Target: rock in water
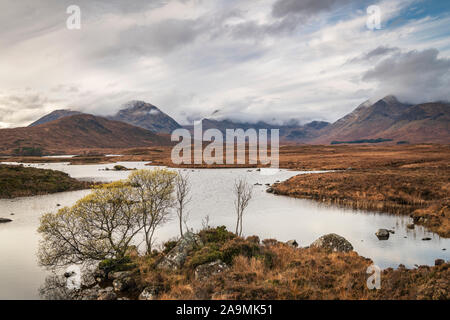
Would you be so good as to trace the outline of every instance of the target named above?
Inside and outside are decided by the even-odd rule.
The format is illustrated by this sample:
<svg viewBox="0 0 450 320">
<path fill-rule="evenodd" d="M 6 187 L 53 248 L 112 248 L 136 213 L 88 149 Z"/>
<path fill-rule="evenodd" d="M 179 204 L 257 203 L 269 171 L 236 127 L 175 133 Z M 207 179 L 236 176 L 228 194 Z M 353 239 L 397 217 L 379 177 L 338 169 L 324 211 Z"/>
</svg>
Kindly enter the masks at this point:
<svg viewBox="0 0 450 320">
<path fill-rule="evenodd" d="M 0 223 L 6 223 L 14 221 L 13 220 L 5 218 L 0 218 Z"/>
<path fill-rule="evenodd" d="M 379 229 L 375 234 L 378 238 L 380 240 L 388 240 L 390 235 L 390 234 L 389 230 L 385 229 Z"/>
<path fill-rule="evenodd" d="M 339 235 L 332 233 L 333 234 L 328 234 L 321 237 L 314 241 L 309 247 L 324 248 L 330 250 L 334 252 L 348 252 L 353 250 L 353 247 L 349 241 L 348 241 L 343 237 Z"/>
<path fill-rule="evenodd" d="M 180 269 L 183 265 L 190 251 L 192 251 L 196 245 L 201 245 L 201 241 L 198 235 L 191 232 L 186 232 L 184 236 L 178 243 L 161 261 L 157 266 L 159 269 L 174 270 Z"/>
<path fill-rule="evenodd" d="M 195 270 L 195 279 L 198 280 L 203 281 L 201 280 L 206 280 L 212 276 L 213 276 L 222 272 L 227 269 L 228 269 L 228 266 L 220 260 L 218 260 L 213 262 L 197 266 Z"/>
</svg>

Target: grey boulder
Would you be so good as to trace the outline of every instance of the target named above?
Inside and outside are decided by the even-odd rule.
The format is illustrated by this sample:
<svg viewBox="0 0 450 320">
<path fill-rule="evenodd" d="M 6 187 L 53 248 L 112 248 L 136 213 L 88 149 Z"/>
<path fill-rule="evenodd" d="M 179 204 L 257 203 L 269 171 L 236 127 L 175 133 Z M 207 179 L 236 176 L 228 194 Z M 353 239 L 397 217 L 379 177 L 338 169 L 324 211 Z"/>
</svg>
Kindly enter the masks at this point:
<svg viewBox="0 0 450 320">
<path fill-rule="evenodd" d="M 310 247 L 317 248 L 324 248 L 333 252 L 348 252 L 353 250 L 353 247 L 349 241 L 348 241 L 343 237 L 339 235 L 332 233 L 320 237 L 311 244 Z"/>
<path fill-rule="evenodd" d="M 138 298 L 138 300 L 156 300 L 157 295 L 158 295 L 159 288 L 155 286 L 148 286 L 150 287 L 146 287 L 141 293 Z"/>
<path fill-rule="evenodd" d="M 158 269 L 173 270 L 177 270 L 181 268 L 186 260 L 188 255 L 196 246 L 201 245 L 201 241 L 198 235 L 191 232 L 187 232 L 182 239 L 180 239 L 176 246 L 158 263 L 157 267 Z"/>
<path fill-rule="evenodd" d="M 228 266 L 220 260 L 216 260 L 216 261 L 201 265 L 197 266 L 194 273 L 196 281 L 197 280 L 201 280 L 199 281 L 205 280 L 224 271 L 228 269 Z"/>
</svg>

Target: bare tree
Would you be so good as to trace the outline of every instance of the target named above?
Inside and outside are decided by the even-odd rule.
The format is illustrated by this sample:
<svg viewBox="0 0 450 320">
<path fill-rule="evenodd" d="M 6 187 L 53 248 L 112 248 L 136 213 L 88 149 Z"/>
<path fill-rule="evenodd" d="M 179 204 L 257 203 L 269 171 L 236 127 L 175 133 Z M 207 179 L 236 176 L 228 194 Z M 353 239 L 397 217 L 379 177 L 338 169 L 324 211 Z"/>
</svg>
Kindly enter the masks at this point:
<svg viewBox="0 0 450 320">
<path fill-rule="evenodd" d="M 236 235 L 242 236 L 243 214 L 249 203 L 252 198 L 253 190 L 253 186 L 250 186 L 245 179 L 241 178 L 235 181 L 234 189 L 235 201 L 234 201 L 236 213 L 237 214 Z"/>
<path fill-rule="evenodd" d="M 147 253 L 151 254 L 153 243 L 153 237 L 157 228 L 159 227 L 170 219 L 171 210 L 175 203 L 173 195 L 176 176 L 176 173 L 170 170 L 157 168 L 153 170 L 138 170 L 132 173 L 128 180 L 133 188 L 134 192 L 134 201 L 140 214 L 140 224 L 143 231 L 144 231 Z"/>
<path fill-rule="evenodd" d="M 189 174 L 179 172 L 175 180 L 176 205 L 177 214 L 179 221 L 180 236 L 183 237 L 183 223 L 187 225 L 188 213 L 186 210 L 186 206 L 191 200 L 190 192 L 191 188 L 189 178 Z"/>
</svg>

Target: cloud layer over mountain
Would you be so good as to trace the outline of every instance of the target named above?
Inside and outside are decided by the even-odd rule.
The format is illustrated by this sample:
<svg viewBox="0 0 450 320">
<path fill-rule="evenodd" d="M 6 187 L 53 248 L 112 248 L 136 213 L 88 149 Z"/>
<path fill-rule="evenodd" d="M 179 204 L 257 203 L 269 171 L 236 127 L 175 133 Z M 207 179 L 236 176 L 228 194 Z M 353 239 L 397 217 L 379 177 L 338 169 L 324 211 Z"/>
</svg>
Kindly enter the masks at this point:
<svg viewBox="0 0 450 320">
<path fill-rule="evenodd" d="M 156 105 L 183 125 L 197 118 L 208 117 L 217 109 L 220 117 L 250 121 L 262 120 L 277 123 L 294 119 L 304 122 L 314 119 L 334 121 L 368 98 L 376 99 L 391 93 L 410 103 L 449 99 L 450 37 L 447 30 L 450 23 L 449 5 L 438 1 L 363 1 L 341 0 L 304 1 L 286 0 L 215 0 L 95 1 L 81 0 L 77 2 L 81 9 L 81 30 L 66 29 L 67 8 L 74 1 L 30 0 L 19 1 L 2 0 L 0 8 L 0 128 L 25 125 L 54 109 L 68 108 L 103 115 L 112 115 L 130 100 L 144 100 Z M 381 30 L 371 30 L 366 27 L 368 16 L 366 9 L 370 5 L 378 5 L 381 13 Z"/>
</svg>

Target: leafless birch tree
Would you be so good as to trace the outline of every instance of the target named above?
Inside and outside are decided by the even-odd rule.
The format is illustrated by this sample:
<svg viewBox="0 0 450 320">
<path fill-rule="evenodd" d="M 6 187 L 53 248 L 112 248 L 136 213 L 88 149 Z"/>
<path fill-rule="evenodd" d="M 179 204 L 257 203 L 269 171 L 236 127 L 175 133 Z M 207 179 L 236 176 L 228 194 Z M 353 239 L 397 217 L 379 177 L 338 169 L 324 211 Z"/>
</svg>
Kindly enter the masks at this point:
<svg viewBox="0 0 450 320">
<path fill-rule="evenodd" d="M 156 229 L 169 220 L 172 209 L 175 203 L 173 195 L 176 173 L 170 170 L 157 168 L 152 170 L 139 170 L 132 173 L 128 180 L 135 191 L 134 195 L 134 199 L 140 213 L 140 221 L 146 244 L 147 253 L 150 254 L 153 246 L 153 239 Z"/>
<path fill-rule="evenodd" d="M 249 203 L 252 198 L 253 192 L 253 187 L 249 185 L 245 179 L 241 178 L 235 181 L 234 189 L 235 201 L 234 200 L 236 215 L 237 213 L 236 235 L 242 236 L 243 224 L 243 214 Z"/>
<path fill-rule="evenodd" d="M 186 224 L 188 217 L 188 213 L 186 209 L 187 204 L 191 201 L 191 197 L 190 193 L 191 191 L 191 187 L 189 179 L 189 174 L 179 172 L 175 180 L 176 205 L 177 214 L 179 221 L 180 236 L 183 237 L 183 223 Z"/>
</svg>

